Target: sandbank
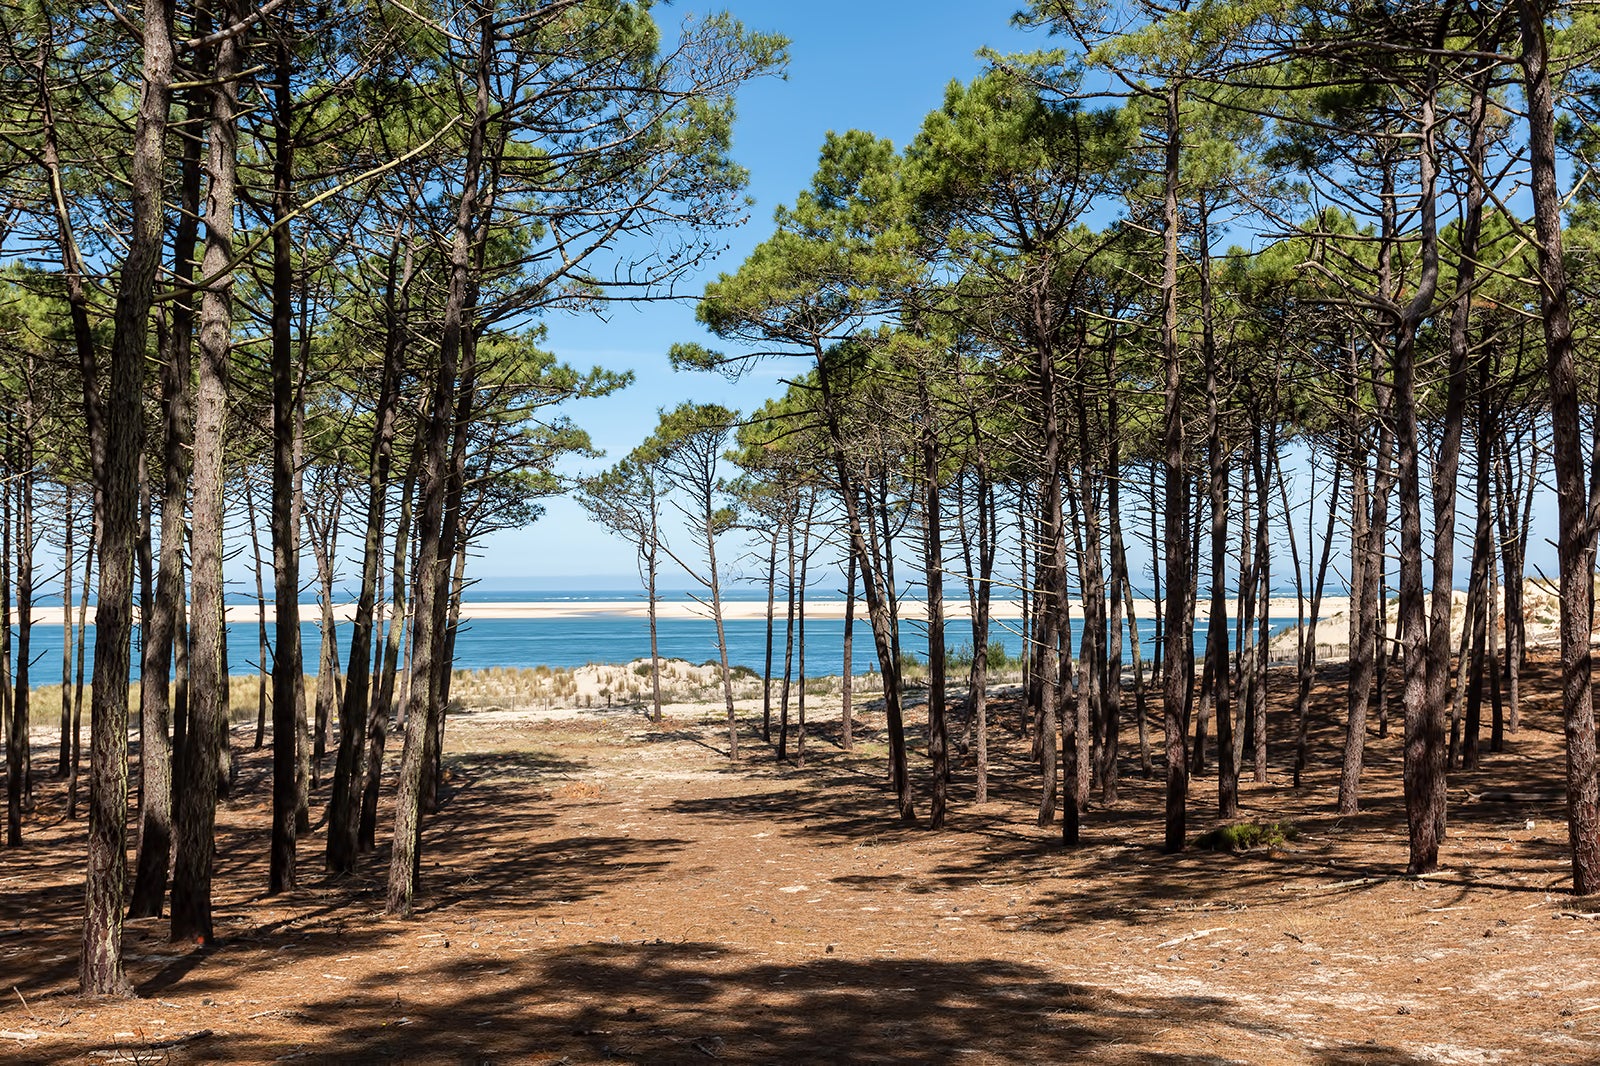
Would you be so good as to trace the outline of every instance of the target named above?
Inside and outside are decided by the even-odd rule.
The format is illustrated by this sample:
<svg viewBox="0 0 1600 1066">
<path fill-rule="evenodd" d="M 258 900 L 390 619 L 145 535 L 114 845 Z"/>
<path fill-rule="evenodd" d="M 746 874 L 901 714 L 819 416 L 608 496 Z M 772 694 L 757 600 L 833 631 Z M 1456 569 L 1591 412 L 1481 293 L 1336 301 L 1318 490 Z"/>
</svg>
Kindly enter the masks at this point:
<svg viewBox="0 0 1600 1066">
<path fill-rule="evenodd" d="M 649 607 L 642 599 L 511 602 L 466 601 L 461 607 L 463 620 L 546 620 L 615 617 L 646 619 Z M 658 619 L 677 620 L 711 617 L 710 606 L 692 600 L 674 599 L 657 603 Z M 767 602 L 741 599 L 723 602 L 723 615 L 726 620 L 758 620 L 766 618 Z M 805 606 L 806 618 L 813 620 L 843 620 L 846 606 L 843 599 L 809 600 Z M 990 611 L 995 621 L 1020 620 L 1023 608 L 1019 600 L 1008 598 L 995 600 Z M 61 606 L 35 606 L 31 614 L 34 626 L 62 626 Z M 256 604 L 229 604 L 226 612 L 231 623 L 251 623 L 259 618 Z M 1268 613 L 1275 619 L 1296 617 L 1298 610 L 1295 598 L 1272 598 Z M 926 602 L 909 598 L 900 602 L 901 618 L 912 622 L 926 619 Z M 947 619 L 966 619 L 971 613 L 965 597 L 945 601 Z M 1342 612 L 1349 606 L 1347 597 L 1324 597 L 1321 606 L 1324 619 Z M 301 622 L 315 623 L 321 620 L 321 607 L 313 602 L 300 604 Z M 1136 598 L 1133 608 L 1141 621 L 1155 618 L 1155 602 Z M 355 603 L 338 603 L 331 608 L 336 621 L 349 621 L 355 614 Z M 866 619 L 865 602 L 857 600 L 856 617 Z M 776 605 L 777 617 L 783 618 L 786 603 L 780 599 Z M 1197 606 L 1197 618 L 1208 617 L 1204 602 Z M 274 605 L 267 604 L 267 621 L 275 619 Z M 1081 608 L 1074 603 L 1073 616 L 1081 616 Z M 93 624 L 95 611 L 91 607 L 88 620 Z"/>
</svg>

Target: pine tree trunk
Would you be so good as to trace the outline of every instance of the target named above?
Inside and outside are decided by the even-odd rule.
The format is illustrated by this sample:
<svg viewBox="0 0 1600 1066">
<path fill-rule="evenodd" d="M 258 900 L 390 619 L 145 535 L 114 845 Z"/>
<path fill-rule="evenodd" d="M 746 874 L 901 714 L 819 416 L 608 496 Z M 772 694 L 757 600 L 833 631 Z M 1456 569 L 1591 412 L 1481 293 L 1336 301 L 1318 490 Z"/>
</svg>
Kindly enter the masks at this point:
<svg viewBox="0 0 1600 1066">
<path fill-rule="evenodd" d="M 1294 787 L 1300 787 L 1302 774 L 1307 764 L 1308 732 L 1308 713 L 1312 685 L 1315 677 L 1317 653 L 1317 631 L 1323 593 L 1331 560 L 1340 491 L 1340 461 L 1336 456 L 1333 485 L 1327 496 L 1328 513 L 1321 553 L 1311 591 L 1309 621 L 1305 623 L 1305 637 L 1299 656 L 1296 707 L 1297 738 Z M 1280 488 L 1285 504 L 1286 523 L 1288 519 L 1287 490 L 1280 472 Z M 1299 578 L 1299 566 L 1296 562 L 1297 582 Z"/>
<path fill-rule="evenodd" d="M 662 719 L 661 663 L 658 645 L 658 601 L 657 585 L 658 551 L 655 545 L 655 532 L 653 524 L 647 556 L 647 588 L 651 660 L 652 722 L 659 725 Z M 768 636 L 769 658 L 767 671 L 770 678 L 770 641 L 771 589 L 769 583 L 769 617 Z M 652 499 L 651 510 L 653 516 L 655 505 Z"/>
<path fill-rule="evenodd" d="M 275 517 L 274 552 L 281 543 L 289 553 L 291 566 L 279 571 L 282 576 L 293 575 L 296 582 L 291 597 L 294 625 L 292 633 L 282 633 L 293 642 L 288 652 L 297 664 L 292 676 L 275 676 L 275 693 L 292 689 L 294 750 L 295 826 L 296 835 L 310 832 L 310 797 L 313 779 L 311 721 L 308 713 L 304 666 L 304 651 L 300 628 L 299 583 L 302 530 L 306 516 L 304 489 L 305 405 L 302 391 L 291 386 L 288 435 L 290 467 L 288 515 L 275 511 L 280 507 L 278 478 L 282 460 L 282 428 L 275 371 L 274 386 L 274 413 Z M 299 323 L 300 346 L 299 379 L 304 382 L 310 357 L 309 295 L 303 287 Z M 274 787 L 276 793 L 279 751 L 274 751 Z M 284 658 L 279 658 L 287 673 L 289 662 Z M 289 623 L 280 616 L 279 625 L 285 626 Z"/>
<path fill-rule="evenodd" d="M 265 596 L 263 569 L 254 493 L 248 477 L 243 485 L 243 492 L 251 545 L 258 611 L 258 657 L 257 664 L 259 676 L 256 727 L 254 748 L 259 750 L 265 743 L 268 696 L 270 685 L 269 648 L 267 630 L 267 601 Z"/>
<path fill-rule="evenodd" d="M 886 587 L 868 546 L 857 488 L 847 460 L 841 419 L 834 398 L 828 357 L 819 345 L 814 352 L 818 369 L 819 389 L 835 473 L 845 505 L 852 552 L 860 569 L 864 594 L 880 667 L 889 737 L 890 774 L 900 818 L 908 823 L 915 820 L 905 754 L 900 665 L 897 651 L 898 637 L 892 630 L 894 622 L 887 599 L 893 595 L 893 584 Z"/>
<path fill-rule="evenodd" d="M 183 596 L 185 521 L 192 435 L 190 396 L 193 320 L 192 298 L 181 288 L 193 279 L 194 257 L 180 250 L 193 248 L 197 236 L 200 189 L 199 138 L 185 138 L 180 182 L 182 203 L 194 206 L 179 218 L 173 271 L 181 291 L 173 306 L 169 353 L 161 368 L 163 423 L 160 547 L 153 609 L 145 616 L 141 672 L 141 792 L 138 863 L 128 917 L 158 917 L 164 908 L 173 840 L 173 759 L 171 678 L 178 602 Z M 190 113 L 198 113 L 201 105 L 190 103 Z"/>
<path fill-rule="evenodd" d="M 315 714 L 311 758 L 313 788 L 321 783 L 322 771 L 335 708 L 339 706 L 343 686 L 337 644 L 337 627 L 333 611 L 334 571 L 342 510 L 343 494 L 335 490 L 330 514 L 319 530 L 316 518 L 308 515 L 312 536 L 312 548 L 318 576 L 320 617 L 319 665 L 315 689 Z"/>
<path fill-rule="evenodd" d="M 771 531 L 767 583 L 767 602 L 765 620 L 765 656 L 763 672 L 762 723 L 763 742 L 771 744 L 772 676 L 775 611 L 775 599 L 778 547 L 780 528 L 775 522 Z M 654 642 L 655 626 L 654 606 L 652 601 L 651 612 L 651 634 Z"/>
<path fill-rule="evenodd" d="M 789 723 L 789 709 L 795 638 L 796 608 L 797 604 L 795 529 L 798 517 L 791 508 L 787 525 L 786 600 L 787 608 L 785 632 L 784 662 L 779 701 L 779 728 L 776 760 L 782 762 L 787 756 L 787 747 Z"/>
<path fill-rule="evenodd" d="M 0 728 L 3 728 L 6 752 L 7 832 L 8 846 L 19 846 L 21 842 L 21 823 L 25 764 L 23 746 L 27 725 L 14 716 L 16 693 L 12 685 L 13 668 L 12 655 L 12 559 L 15 510 L 13 503 L 13 482 L 8 477 L 0 486 Z M 0 460 L 8 471 L 15 468 L 16 457 L 11 436 L 11 414 L 0 412 Z"/>
<path fill-rule="evenodd" d="M 72 722 L 71 684 L 73 659 L 72 652 L 73 627 L 72 623 L 73 599 L 75 508 L 73 486 L 70 482 L 65 485 L 62 578 L 63 611 L 62 616 L 62 663 L 60 737 L 56 777 L 64 779 L 69 775 L 72 752 L 71 726 Z"/>
<path fill-rule="evenodd" d="M 217 45 L 211 97 L 207 171 L 210 177 L 205 214 L 207 237 L 201 273 L 211 282 L 203 291 L 200 314 L 195 412 L 192 522 L 191 700 L 188 736 L 180 757 L 175 865 L 172 892 L 172 939 L 208 945 L 213 941 L 211 894 L 222 730 L 227 728 L 227 675 L 224 653 L 223 561 L 225 460 L 232 316 L 231 299 L 236 157 L 235 107 L 243 41 L 236 34 Z"/>
<path fill-rule="evenodd" d="M 391 558 L 391 621 L 386 640 L 381 677 L 369 715 L 366 759 L 358 836 L 358 848 L 363 854 L 374 849 L 376 838 L 376 819 L 388 727 L 395 710 L 396 677 L 401 649 L 409 627 L 406 576 L 406 565 L 410 540 L 414 491 L 419 471 L 419 452 L 413 451 L 402 492 Z"/>
<path fill-rule="evenodd" d="M 985 463 L 980 456 L 977 466 L 976 503 L 977 563 L 976 580 L 972 588 L 972 606 L 973 659 L 969 681 L 969 719 L 975 726 L 975 803 L 982 804 L 988 802 L 988 776 L 989 766 L 987 688 L 988 682 L 988 649 L 992 595 L 992 578 L 998 538 L 994 486 Z"/>
<path fill-rule="evenodd" d="M 1206 371 L 1207 438 L 1210 484 L 1210 531 L 1211 557 L 1210 602 L 1207 635 L 1207 670 L 1217 731 L 1218 813 L 1223 820 L 1238 817 L 1238 766 L 1235 756 L 1234 720 L 1230 695 L 1230 656 L 1228 626 L 1228 600 L 1225 576 L 1228 565 L 1228 513 L 1229 495 L 1227 451 L 1222 438 L 1217 357 L 1211 334 L 1209 260 L 1208 251 L 1202 250 L 1201 275 L 1203 342 Z M 1197 738 L 1197 751 L 1204 743 Z"/>
<path fill-rule="evenodd" d="M 856 582 L 857 560 L 853 551 L 848 553 L 846 603 L 843 627 L 841 718 L 842 749 L 847 752 L 853 751 L 853 631 L 856 601 Z"/>
<path fill-rule="evenodd" d="M 468 338 L 475 285 L 472 273 L 472 248 L 489 114 L 489 77 L 495 50 L 495 26 L 486 12 L 479 15 L 474 109 L 450 250 L 448 291 L 443 315 L 440 345 L 423 443 L 422 500 L 417 532 L 418 548 L 411 685 L 407 721 L 399 775 L 386 910 L 390 915 L 410 916 L 420 868 L 423 777 L 431 727 L 429 704 L 431 684 L 435 681 L 434 644 L 435 612 L 449 554 L 441 554 L 445 505 L 450 482 L 446 455 L 452 436 L 453 409 L 459 363 Z"/>
<path fill-rule="evenodd" d="M 1453 581 L 1455 494 L 1463 395 L 1464 346 L 1452 345 L 1443 442 L 1434 467 L 1434 539 L 1431 617 L 1425 621 L 1417 398 L 1415 380 L 1417 333 L 1431 306 L 1439 275 L 1436 214 L 1435 99 L 1438 59 L 1434 57 L 1423 98 L 1417 158 L 1420 224 L 1420 274 L 1412 297 L 1398 322 L 1394 363 L 1401 529 L 1400 572 L 1400 608 L 1404 629 L 1405 790 L 1410 840 L 1409 873 L 1418 874 L 1435 870 L 1445 826 L 1445 724 L 1449 683 L 1451 590 Z"/>
<path fill-rule="evenodd" d="M 83 934 L 79 971 L 80 991 L 87 995 L 126 995 L 132 991 L 122 968 L 121 942 L 127 819 L 127 717 L 133 542 L 137 534 L 137 464 L 144 447 L 143 374 L 150 307 L 162 249 L 162 170 L 174 58 L 171 37 L 171 8 L 162 0 L 147 0 L 143 9 L 144 33 L 140 93 L 130 161 L 131 232 L 116 299 L 109 388 L 103 407 L 94 366 L 85 367 L 83 387 L 100 518 L 100 583 L 97 602 L 91 750 L 91 782 Z"/>
<path fill-rule="evenodd" d="M 76 646 L 76 663 L 73 687 L 72 751 L 68 788 L 67 816 L 70 821 L 78 816 L 79 781 L 81 765 L 81 732 L 84 695 L 85 653 L 89 591 L 99 544 L 99 515 L 92 510 L 90 536 L 83 562 L 83 579 L 78 611 Z"/>
<path fill-rule="evenodd" d="M 1107 451 L 1106 464 L 1107 522 L 1110 545 L 1110 573 L 1108 635 L 1102 696 L 1104 728 L 1100 770 L 1101 803 L 1109 807 L 1118 803 L 1123 674 L 1124 606 L 1131 598 L 1128 594 L 1128 571 L 1122 532 L 1120 496 L 1121 470 L 1119 408 L 1117 397 L 1114 348 L 1107 354 Z"/>
<path fill-rule="evenodd" d="M 797 645 L 797 666 L 798 686 L 797 709 L 796 764 L 800 768 L 805 765 L 807 725 L 806 714 L 805 610 L 805 597 L 811 548 L 811 538 L 817 495 L 813 491 L 809 496 L 801 549 L 801 562 L 799 580 Z"/>
<path fill-rule="evenodd" d="M 1166 123 L 1161 343 L 1164 369 L 1164 432 L 1165 494 L 1166 618 L 1162 644 L 1166 661 L 1164 688 L 1166 795 L 1164 851 L 1175 853 L 1185 849 L 1188 778 L 1186 742 L 1188 706 L 1192 691 L 1193 647 L 1187 643 L 1188 620 L 1192 620 L 1189 593 L 1190 570 L 1188 518 L 1190 509 L 1187 450 L 1185 442 L 1181 364 L 1178 340 L 1178 304 L 1179 214 L 1177 196 L 1180 177 L 1182 82 L 1175 80 L 1168 85 Z"/>
<path fill-rule="evenodd" d="M 1600 761 L 1597 757 L 1590 643 L 1594 597 L 1594 485 L 1585 486 L 1576 362 L 1562 241 L 1561 200 L 1558 187 L 1555 124 L 1544 7 L 1540 0 L 1517 0 L 1521 39 L 1523 80 L 1528 103 L 1529 138 L 1541 308 L 1545 339 L 1559 520 L 1560 616 L 1563 721 L 1567 743 L 1566 791 L 1574 893 L 1581 896 L 1600 892 Z"/>
<path fill-rule="evenodd" d="M 939 488 L 939 449 L 935 434 L 933 405 L 925 377 L 919 376 L 918 383 L 923 420 L 920 445 L 922 463 L 924 539 L 923 566 L 927 600 L 929 690 L 928 699 L 928 745 L 933 777 L 929 828 L 943 829 L 947 813 L 949 778 L 949 750 L 946 701 L 946 655 L 944 622 L 942 521 Z"/>
<path fill-rule="evenodd" d="M 307 754 L 299 724 L 304 719 L 303 664 L 299 612 L 300 536 L 300 483 L 297 470 L 297 395 L 293 335 L 293 271 L 290 224 L 293 165 L 291 59 L 281 36 L 276 47 L 277 82 L 274 87 L 273 213 L 271 305 L 272 487 L 270 522 L 274 572 L 274 659 L 271 679 L 273 731 L 272 823 L 269 862 L 269 894 L 290 890 L 297 886 L 297 834 L 309 817 L 309 796 L 302 791 L 301 762 Z"/>
<path fill-rule="evenodd" d="M 399 382 L 407 329 L 402 301 L 409 286 L 412 264 L 409 244 L 402 252 L 398 239 L 390 251 L 385 296 L 386 336 L 382 374 L 369 453 L 366 520 L 363 541 L 361 584 L 350 634 L 346 687 L 339 716 L 340 734 L 328 821 L 327 866 L 333 872 L 353 872 L 359 850 L 360 799 L 369 706 L 373 627 L 379 571 L 382 564 L 383 534 L 399 397 Z"/>
<path fill-rule="evenodd" d="M 30 786 L 29 714 L 30 698 L 29 670 L 31 654 L 33 585 L 33 521 L 32 508 L 34 471 L 32 403 L 25 401 L 17 418 L 18 435 L 13 444 L 11 469 L 18 475 L 15 480 L 16 566 L 16 661 L 7 754 L 8 771 L 7 826 L 8 847 L 20 846 L 22 839 L 22 818 Z M 32 359 L 30 355 L 25 359 L 24 370 L 27 391 L 31 393 Z M 9 619 L 2 635 L 10 643 L 10 626 Z"/>
</svg>

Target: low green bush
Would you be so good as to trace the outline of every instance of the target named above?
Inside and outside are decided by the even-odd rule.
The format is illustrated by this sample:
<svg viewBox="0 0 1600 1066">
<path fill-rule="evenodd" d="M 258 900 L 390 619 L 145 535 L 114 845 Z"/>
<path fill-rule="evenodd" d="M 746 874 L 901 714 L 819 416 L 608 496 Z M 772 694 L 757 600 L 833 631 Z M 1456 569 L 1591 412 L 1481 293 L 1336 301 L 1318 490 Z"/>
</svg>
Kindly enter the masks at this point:
<svg viewBox="0 0 1600 1066">
<path fill-rule="evenodd" d="M 1236 854 L 1253 850 L 1276 848 L 1298 839 L 1299 830 L 1290 823 L 1260 823 L 1242 822 L 1219 827 L 1208 832 L 1196 839 L 1195 846 L 1203 850 L 1224 851 Z"/>
</svg>

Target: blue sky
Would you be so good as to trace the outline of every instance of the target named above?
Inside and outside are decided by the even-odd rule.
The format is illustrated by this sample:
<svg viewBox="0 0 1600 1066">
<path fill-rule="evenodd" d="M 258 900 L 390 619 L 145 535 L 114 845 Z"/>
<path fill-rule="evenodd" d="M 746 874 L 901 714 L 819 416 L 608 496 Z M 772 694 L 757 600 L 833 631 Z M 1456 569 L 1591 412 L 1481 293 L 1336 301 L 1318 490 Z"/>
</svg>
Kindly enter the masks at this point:
<svg viewBox="0 0 1600 1066">
<path fill-rule="evenodd" d="M 771 232 L 773 209 L 809 183 L 825 133 L 860 127 L 905 145 L 928 112 L 940 106 L 949 80 L 972 78 L 983 68 L 975 53 L 986 45 L 1006 53 L 1046 47 L 1047 38 L 1009 25 L 1018 0 L 932 0 L 920 3 L 838 0 L 798 3 L 775 0 L 733 0 L 721 5 L 679 2 L 655 9 L 665 35 L 687 14 L 725 8 L 752 29 L 781 33 L 791 41 L 787 78 L 763 78 L 740 93 L 734 155 L 751 173 L 749 192 L 757 200 L 748 225 L 727 235 L 729 248 L 688 291 L 695 292 L 719 272 L 735 270 L 750 250 Z M 665 354 L 676 340 L 719 345 L 695 322 L 692 302 L 617 307 L 607 320 L 563 314 L 548 318 L 548 347 L 569 364 L 634 371 L 637 383 L 616 395 L 573 405 L 568 411 L 614 461 L 635 446 L 654 427 L 657 410 L 691 398 L 748 410 L 781 391 L 780 364 L 763 365 L 736 384 L 710 375 L 673 372 Z M 550 500 L 546 516 L 530 528 L 488 538 L 472 572 L 485 577 L 589 578 L 606 575 L 632 584 L 635 572 L 632 550 L 589 522 L 574 503 Z"/>
</svg>

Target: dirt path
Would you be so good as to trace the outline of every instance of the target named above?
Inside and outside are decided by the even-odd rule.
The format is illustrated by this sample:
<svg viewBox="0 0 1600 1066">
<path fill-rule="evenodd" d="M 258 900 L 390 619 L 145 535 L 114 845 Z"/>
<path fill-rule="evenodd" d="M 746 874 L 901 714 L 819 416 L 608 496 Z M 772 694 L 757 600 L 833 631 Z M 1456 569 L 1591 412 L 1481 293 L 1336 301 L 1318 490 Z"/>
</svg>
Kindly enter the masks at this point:
<svg viewBox="0 0 1600 1066">
<path fill-rule="evenodd" d="M 1374 739 L 1368 814 L 1334 820 L 1331 774 L 1297 795 L 1282 781 L 1243 789 L 1246 817 L 1296 820 L 1301 839 L 1272 855 L 1159 854 L 1159 784 L 1130 771 L 1119 806 L 1086 815 L 1084 847 L 1068 854 L 1031 821 L 1033 775 L 1005 707 L 991 804 L 973 806 L 965 770 L 955 791 L 951 831 L 938 835 L 892 822 L 876 742 L 847 757 L 829 734 L 811 737 L 807 768 L 776 768 L 766 754 L 731 767 L 718 751 L 716 722 L 678 718 L 657 731 L 625 712 L 534 724 L 494 713 L 461 715 L 451 726 L 447 802 L 428 826 L 420 916 L 406 923 L 382 918 L 383 852 L 353 881 L 322 877 L 320 833 L 302 843 L 305 887 L 288 899 L 265 899 L 265 753 L 248 755 L 237 796 L 223 808 L 217 947 L 205 955 L 165 942 L 165 921 L 130 922 L 127 952 L 141 999 L 91 1002 L 74 996 L 81 826 L 61 822 L 58 785 L 47 783 L 25 850 L 0 853 L 0 1060 L 22 1062 L 925 1062 L 1592 1063 L 1600 1060 L 1600 925 L 1566 896 L 1565 827 L 1554 804 L 1458 803 L 1465 793 L 1492 787 L 1557 788 L 1556 735 L 1526 727 L 1487 770 L 1455 777 L 1447 870 L 1425 880 L 1396 877 L 1404 863 L 1395 738 Z M 1193 830 L 1205 829 L 1215 783 L 1197 782 Z"/>
</svg>

